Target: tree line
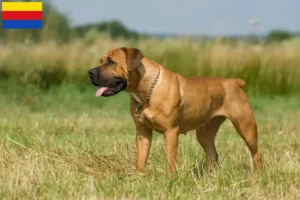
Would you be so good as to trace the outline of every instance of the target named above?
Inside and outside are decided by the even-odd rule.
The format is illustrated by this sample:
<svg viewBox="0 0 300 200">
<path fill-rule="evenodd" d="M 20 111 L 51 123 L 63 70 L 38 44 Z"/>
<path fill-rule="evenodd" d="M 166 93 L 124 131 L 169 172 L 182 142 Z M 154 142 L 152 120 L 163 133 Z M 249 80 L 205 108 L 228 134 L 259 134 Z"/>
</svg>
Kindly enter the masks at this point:
<svg viewBox="0 0 300 200">
<path fill-rule="evenodd" d="M 93 38 L 97 37 L 97 33 L 105 33 L 109 35 L 112 39 L 118 38 L 131 39 L 136 40 L 142 37 L 149 37 L 149 35 L 139 33 L 135 31 L 131 30 L 127 27 L 119 20 L 114 20 L 103 22 L 90 24 L 86 24 L 72 27 L 67 16 L 62 13 L 49 1 L 43 1 L 43 28 L 40 30 L 6 30 L 0 29 L 0 39 L 2 42 L 9 41 L 20 42 L 29 41 L 36 42 L 48 40 L 52 40 L 58 42 L 67 42 L 74 38 L 83 38 L 90 34 Z M 284 30 L 278 29 L 270 32 L 263 39 L 268 43 L 275 42 L 279 42 L 293 38 L 298 36 L 298 35 Z M 33 0 L 22 0 L 25 1 L 35 1 Z M 9 2 L 14 0 L 5 0 Z"/>
</svg>

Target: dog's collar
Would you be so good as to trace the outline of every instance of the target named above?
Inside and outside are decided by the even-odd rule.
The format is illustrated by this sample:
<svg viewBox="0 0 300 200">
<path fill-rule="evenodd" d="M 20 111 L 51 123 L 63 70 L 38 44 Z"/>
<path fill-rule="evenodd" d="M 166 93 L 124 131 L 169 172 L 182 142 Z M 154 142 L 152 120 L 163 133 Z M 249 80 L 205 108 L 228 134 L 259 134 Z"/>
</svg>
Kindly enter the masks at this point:
<svg viewBox="0 0 300 200">
<path fill-rule="evenodd" d="M 144 100 L 140 102 L 138 102 L 132 95 L 133 102 L 134 107 L 135 105 L 135 115 L 138 116 L 138 109 L 141 107 L 149 100 L 152 93 L 157 83 L 160 76 L 160 67 L 157 75 L 150 88 Z"/>
</svg>

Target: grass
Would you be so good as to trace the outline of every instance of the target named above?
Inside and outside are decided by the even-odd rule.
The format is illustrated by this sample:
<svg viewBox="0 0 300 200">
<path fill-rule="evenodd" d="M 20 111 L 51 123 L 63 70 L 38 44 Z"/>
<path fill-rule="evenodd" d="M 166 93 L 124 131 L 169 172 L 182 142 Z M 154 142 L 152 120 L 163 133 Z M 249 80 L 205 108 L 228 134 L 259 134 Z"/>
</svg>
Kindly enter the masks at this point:
<svg viewBox="0 0 300 200">
<path fill-rule="evenodd" d="M 259 143 L 263 156 L 264 172 L 260 175 L 253 174 L 250 157 L 245 144 L 229 122 L 225 122 L 218 134 L 216 142 L 221 162 L 220 167 L 212 172 L 203 171 L 204 153 L 194 137 L 193 132 L 180 136 L 179 158 L 178 165 L 179 169 L 177 177 L 168 177 L 166 161 L 163 149 L 163 142 L 161 134 L 155 134 L 150 156 L 145 175 L 141 176 L 136 175 L 134 170 L 135 158 L 135 138 L 134 127 L 128 112 L 129 106 L 129 97 L 125 92 L 110 98 L 95 98 L 93 86 L 79 86 L 72 84 L 63 84 L 58 87 L 52 87 L 45 91 L 38 87 L 28 84 L 26 86 L 17 84 L 13 81 L 1 81 L 0 86 L 0 104 L 1 108 L 0 125 L 0 199 L 7 199 L 300 199 L 300 144 L 299 140 L 300 116 L 298 96 L 281 97 L 271 98 L 250 96 L 258 124 L 259 136 Z"/>
<path fill-rule="evenodd" d="M 38 85 L 44 89 L 48 89 L 53 85 L 60 85 L 65 83 L 81 85 L 88 85 L 87 70 L 97 65 L 101 56 L 111 48 L 123 46 L 132 46 L 141 49 L 145 56 L 150 58 L 162 64 L 173 71 L 186 75 L 210 75 L 226 77 L 234 77 L 243 78 L 247 83 L 245 90 L 252 95 L 290 95 L 300 92 L 300 82 L 297 80 L 300 75 L 300 46 L 298 43 L 288 42 L 278 44 L 258 45 L 254 45 L 241 41 L 235 44 L 216 40 L 208 43 L 193 41 L 188 39 L 166 40 L 145 39 L 138 42 L 119 40 L 112 40 L 104 36 L 95 41 L 92 45 L 88 44 L 82 40 L 75 40 L 65 44 L 59 44 L 55 42 L 42 42 L 36 45 L 30 44 L 8 44 L 0 46 L 1 51 L 0 58 L 0 79 L 15 79 L 23 85 L 34 84 Z"/>
<path fill-rule="evenodd" d="M 177 40 L 167 39 L 163 41 L 149 39 L 138 42 L 117 40 L 102 37 L 94 41 L 75 40 L 65 44 L 59 44 L 55 42 L 42 42 L 38 44 L 10 44 L 0 45 L 1 52 L 0 57 L 0 109 L 0 199 L 7 199 L 300 199 L 300 143 L 298 139 L 300 132 L 300 105 L 299 100 L 300 84 L 299 80 L 300 70 L 300 44 L 291 42 L 265 45 L 253 45 L 242 42 L 232 44 L 221 41 L 215 41 L 208 43 L 196 42 L 186 39 Z M 263 156 L 264 172 L 260 175 L 253 174 L 250 156 L 245 144 L 228 121 L 222 127 L 218 134 L 216 142 L 221 162 L 219 168 L 212 172 L 203 171 L 204 153 L 194 137 L 194 132 L 180 136 L 178 175 L 173 178 L 168 175 L 161 134 L 155 134 L 150 156 L 145 175 L 139 176 L 135 174 L 135 129 L 129 113 L 129 97 L 125 92 L 111 98 L 95 98 L 95 87 L 89 84 L 87 70 L 98 64 L 101 55 L 111 48 L 121 46 L 133 46 L 141 49 L 146 56 L 183 75 L 208 75 L 243 78 L 247 84 L 245 91 L 249 94 L 258 124 L 259 136 L 259 143 Z"/>
</svg>

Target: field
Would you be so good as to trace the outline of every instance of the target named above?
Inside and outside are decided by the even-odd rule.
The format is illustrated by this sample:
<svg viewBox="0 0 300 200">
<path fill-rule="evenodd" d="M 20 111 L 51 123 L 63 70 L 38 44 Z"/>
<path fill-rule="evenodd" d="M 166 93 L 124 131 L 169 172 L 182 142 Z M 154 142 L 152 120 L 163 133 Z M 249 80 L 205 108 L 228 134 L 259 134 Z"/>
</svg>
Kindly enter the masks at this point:
<svg viewBox="0 0 300 200">
<path fill-rule="evenodd" d="M 264 45 L 252 45 L 242 41 L 232 44 L 228 42 L 224 42 L 218 40 L 210 42 L 202 42 L 194 41 L 185 38 L 181 39 L 167 39 L 163 41 L 151 39 L 136 41 L 112 40 L 104 37 L 100 39 L 91 44 L 84 40 L 78 40 L 65 44 L 61 44 L 54 42 L 45 42 L 35 45 L 30 43 L 22 44 L 14 44 L 0 45 L 1 52 L 0 57 L 1 64 L 0 69 L 0 79 L 16 79 L 23 84 L 34 84 L 46 89 L 50 86 L 66 83 L 79 85 L 88 84 L 87 74 L 87 70 L 99 63 L 100 57 L 109 49 L 122 46 L 131 46 L 139 48 L 148 57 L 160 63 L 174 71 L 186 75 L 210 75 L 228 77 L 236 77 L 243 78 L 247 83 L 246 91 L 252 95 L 290 95 L 300 91 L 300 81 L 299 83 L 300 70 L 299 66 L 300 60 L 300 44 L 292 41 L 288 41 L 284 43 Z"/>
<path fill-rule="evenodd" d="M 170 40 L 162 42 L 150 40 L 140 42 L 101 40 L 89 45 L 81 41 L 74 41 L 70 44 L 60 45 L 54 43 L 7 45 L 1 46 L 0 91 L 0 104 L 1 108 L 0 123 L 0 199 L 300 199 L 300 193 L 300 124 L 299 78 L 300 72 L 300 45 L 288 43 L 270 45 L 230 44 L 219 42 L 193 44 L 185 39 L 176 41 Z M 143 50 L 147 56 L 163 64 L 172 70 L 187 75 L 216 75 L 226 77 L 239 77 L 245 79 L 247 83 L 245 90 L 249 94 L 258 124 L 259 143 L 263 156 L 263 164 L 264 170 L 262 174 L 253 174 L 250 156 L 245 144 L 228 121 L 221 128 L 216 139 L 216 143 L 220 158 L 220 166 L 213 172 L 203 171 L 204 152 L 195 139 L 193 132 L 180 136 L 178 175 L 173 177 L 168 176 L 162 137 L 159 133 L 155 135 L 145 175 L 141 176 L 135 174 L 135 136 L 133 123 L 129 115 L 129 96 L 125 92 L 111 98 L 95 98 L 95 88 L 88 83 L 87 70 L 97 64 L 100 57 L 107 49 L 118 46 L 136 46 Z"/>
</svg>

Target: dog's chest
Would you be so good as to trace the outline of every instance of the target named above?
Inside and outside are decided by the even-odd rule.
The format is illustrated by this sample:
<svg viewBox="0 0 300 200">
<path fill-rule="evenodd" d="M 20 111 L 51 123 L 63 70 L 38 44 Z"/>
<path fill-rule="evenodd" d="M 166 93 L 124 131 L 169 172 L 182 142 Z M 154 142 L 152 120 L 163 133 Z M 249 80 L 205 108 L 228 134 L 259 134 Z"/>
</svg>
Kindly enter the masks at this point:
<svg viewBox="0 0 300 200">
<path fill-rule="evenodd" d="M 160 114 L 158 114 L 154 112 L 147 108 L 141 111 L 142 112 L 137 112 L 135 119 L 140 123 L 148 127 L 149 128 L 162 133 L 166 129 L 164 121 L 165 121 Z"/>
</svg>

